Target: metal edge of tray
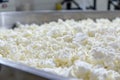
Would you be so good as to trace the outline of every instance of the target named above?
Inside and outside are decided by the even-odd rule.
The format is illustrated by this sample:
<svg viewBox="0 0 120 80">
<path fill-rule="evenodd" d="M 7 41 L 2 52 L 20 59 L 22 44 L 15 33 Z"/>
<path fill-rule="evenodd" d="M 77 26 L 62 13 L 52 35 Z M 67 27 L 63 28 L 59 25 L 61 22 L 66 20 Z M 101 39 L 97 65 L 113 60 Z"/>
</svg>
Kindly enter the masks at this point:
<svg viewBox="0 0 120 80">
<path fill-rule="evenodd" d="M 70 78 L 65 77 L 58 75 L 48 72 L 41 70 L 31 67 L 28 66 L 21 63 L 16 62 L 12 61 L 6 59 L 0 58 L 0 65 L 3 65 L 4 67 L 4 65 L 18 70 L 32 74 L 46 79 L 53 80 L 70 80 Z"/>
<path fill-rule="evenodd" d="M 28 11 L 24 12 L 4 12 L 0 13 L 2 20 L 1 26 L 8 27 L 6 28 L 11 28 L 12 24 L 13 26 L 15 22 L 18 21 L 22 23 L 23 24 L 31 24 L 33 23 L 40 24 L 51 21 L 56 21 L 60 18 L 64 20 L 67 19 L 73 19 L 77 20 L 89 18 L 95 19 L 98 18 L 107 18 L 112 19 L 116 17 L 120 17 L 120 11 Z"/>
<path fill-rule="evenodd" d="M 2 14 L 0 12 L 0 27 L 2 27 Z"/>
</svg>

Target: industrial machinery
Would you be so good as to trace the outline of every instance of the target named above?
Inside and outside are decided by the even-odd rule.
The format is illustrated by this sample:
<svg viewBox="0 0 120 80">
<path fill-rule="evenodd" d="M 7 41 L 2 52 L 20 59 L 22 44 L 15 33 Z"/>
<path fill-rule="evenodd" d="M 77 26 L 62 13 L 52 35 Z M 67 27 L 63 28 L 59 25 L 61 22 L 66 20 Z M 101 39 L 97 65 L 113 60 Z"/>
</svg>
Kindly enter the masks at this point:
<svg viewBox="0 0 120 80">
<path fill-rule="evenodd" d="M 108 10 L 110 10 L 113 5 L 114 10 L 120 10 L 120 0 L 108 0 Z"/>
<path fill-rule="evenodd" d="M 79 4 L 80 3 L 78 3 L 74 0 L 64 0 L 60 3 L 63 4 L 61 5 L 66 4 L 66 9 L 69 10 L 82 10 L 82 9 Z M 96 10 L 96 0 L 93 0 L 93 5 L 87 6 L 86 5 L 86 9 L 89 9 Z M 73 8 L 72 5 L 73 3 L 76 7 L 77 8 Z"/>
</svg>

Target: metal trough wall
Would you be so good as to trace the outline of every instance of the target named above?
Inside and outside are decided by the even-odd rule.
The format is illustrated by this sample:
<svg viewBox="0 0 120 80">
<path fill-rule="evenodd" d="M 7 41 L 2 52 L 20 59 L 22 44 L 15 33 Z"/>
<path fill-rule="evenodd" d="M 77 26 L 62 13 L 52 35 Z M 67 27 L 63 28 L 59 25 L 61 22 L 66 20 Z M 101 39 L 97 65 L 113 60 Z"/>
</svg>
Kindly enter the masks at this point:
<svg viewBox="0 0 120 80">
<path fill-rule="evenodd" d="M 33 23 L 40 24 L 45 22 L 54 21 L 58 20 L 60 18 L 64 20 L 65 19 L 73 19 L 77 20 L 81 19 L 90 18 L 94 19 L 99 18 L 107 18 L 112 19 L 116 17 L 119 17 L 120 16 L 120 12 L 118 11 L 114 12 L 110 11 L 112 12 L 104 12 L 100 11 L 98 12 L 90 11 L 86 12 L 74 11 L 68 11 L 70 12 L 66 11 L 58 12 L 47 11 L 43 11 L 41 12 L 12 12 L 0 13 L 2 19 L 1 22 L 2 26 L 10 28 L 8 27 L 10 27 L 16 22 L 18 21 L 22 23 L 23 24 L 29 24 Z"/>
</svg>

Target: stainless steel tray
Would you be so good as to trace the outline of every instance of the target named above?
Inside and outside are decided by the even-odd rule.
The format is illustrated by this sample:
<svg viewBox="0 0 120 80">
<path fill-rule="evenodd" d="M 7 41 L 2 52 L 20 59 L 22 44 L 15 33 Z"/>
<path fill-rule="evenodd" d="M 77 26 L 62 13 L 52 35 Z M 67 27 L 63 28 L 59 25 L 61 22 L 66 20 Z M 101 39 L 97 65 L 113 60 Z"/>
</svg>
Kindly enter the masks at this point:
<svg viewBox="0 0 120 80">
<path fill-rule="evenodd" d="M 0 26 L 6 27 L 9 28 L 16 22 L 18 21 L 22 23 L 23 24 L 29 24 L 33 23 L 40 24 L 45 22 L 54 21 L 58 20 L 60 18 L 64 20 L 65 19 L 73 19 L 77 20 L 81 19 L 90 18 L 94 19 L 99 18 L 107 18 L 112 19 L 116 17 L 120 17 L 120 11 L 116 11 L 112 12 L 114 11 L 108 11 L 110 12 L 106 11 L 102 12 L 104 11 L 96 11 L 98 12 L 92 11 L 83 11 L 85 12 L 79 11 L 63 11 L 59 12 L 61 11 L 56 12 L 52 11 L 41 11 L 43 12 L 38 11 L 36 12 L 6 12 L 0 13 Z"/>
<path fill-rule="evenodd" d="M 33 23 L 40 24 L 51 21 L 55 21 L 59 19 L 59 18 L 64 20 L 65 19 L 74 19 L 76 20 L 88 18 L 96 19 L 97 18 L 105 18 L 112 19 L 118 17 L 120 17 L 120 12 L 118 11 L 111 12 L 113 11 L 108 12 L 96 11 L 98 12 L 90 11 L 86 12 L 76 11 L 63 11 L 59 12 L 58 10 L 58 12 L 48 11 L 44 11 L 40 12 L 38 11 L 36 12 L 6 12 L 0 13 L 0 26 L 2 27 L 11 28 L 17 21 L 22 23 L 23 24 L 29 24 Z M 70 78 L 67 78 L 60 76 L 47 72 L 46 72 L 33 68 L 30 67 L 19 63 L 14 63 L 16 62 L 9 61 L 5 59 L 0 58 L 0 67 L 1 65 L 0 69 L 1 67 L 0 77 L 1 77 L 2 73 L 7 72 L 12 73 L 8 75 L 11 76 L 18 76 L 11 79 L 12 80 L 27 80 L 25 79 L 34 80 L 45 80 L 49 79 L 54 80 L 70 80 Z M 9 79 L 3 79 L 6 78 L 7 78 L 8 73 L 6 76 L 5 74 L 5 77 L 2 76 L 4 78 L 1 79 L 6 80 L 11 80 Z"/>
</svg>

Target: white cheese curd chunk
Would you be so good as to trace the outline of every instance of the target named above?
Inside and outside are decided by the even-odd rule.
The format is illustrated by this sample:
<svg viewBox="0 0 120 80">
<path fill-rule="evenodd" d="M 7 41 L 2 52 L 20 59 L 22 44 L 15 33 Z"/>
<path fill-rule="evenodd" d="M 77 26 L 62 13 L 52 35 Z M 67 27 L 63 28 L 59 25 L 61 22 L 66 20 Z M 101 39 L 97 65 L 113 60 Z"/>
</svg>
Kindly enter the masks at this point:
<svg viewBox="0 0 120 80">
<path fill-rule="evenodd" d="M 88 79 L 89 76 L 91 71 L 92 65 L 91 65 L 88 63 L 80 61 L 76 61 L 75 64 L 74 63 L 72 70 L 71 68 L 71 73 L 69 75 L 74 77 L 81 78 L 84 80 Z"/>
<path fill-rule="evenodd" d="M 64 20 L 60 19 L 57 20 L 59 21 L 52 21 L 48 23 L 45 23 L 41 25 L 34 24 L 24 24 L 24 25 L 19 23 L 17 24 L 18 28 L 12 29 L 14 30 L 10 29 L 1 28 L 0 31 L 0 58 L 4 58 L 15 62 L 19 62 L 38 69 L 49 72 L 59 75 L 67 77 L 70 77 L 71 80 L 120 80 L 120 19 L 119 17 L 111 21 L 108 19 L 103 18 L 99 19 L 93 20 L 89 18 L 88 19 L 80 20 L 77 21 L 73 19 Z"/>
<path fill-rule="evenodd" d="M 92 71 L 90 76 L 90 80 L 119 80 L 120 76 L 118 73 L 111 70 L 106 71 L 108 70 L 105 69 L 103 68 L 99 68 L 97 69 L 93 69 L 93 71 Z"/>
</svg>

